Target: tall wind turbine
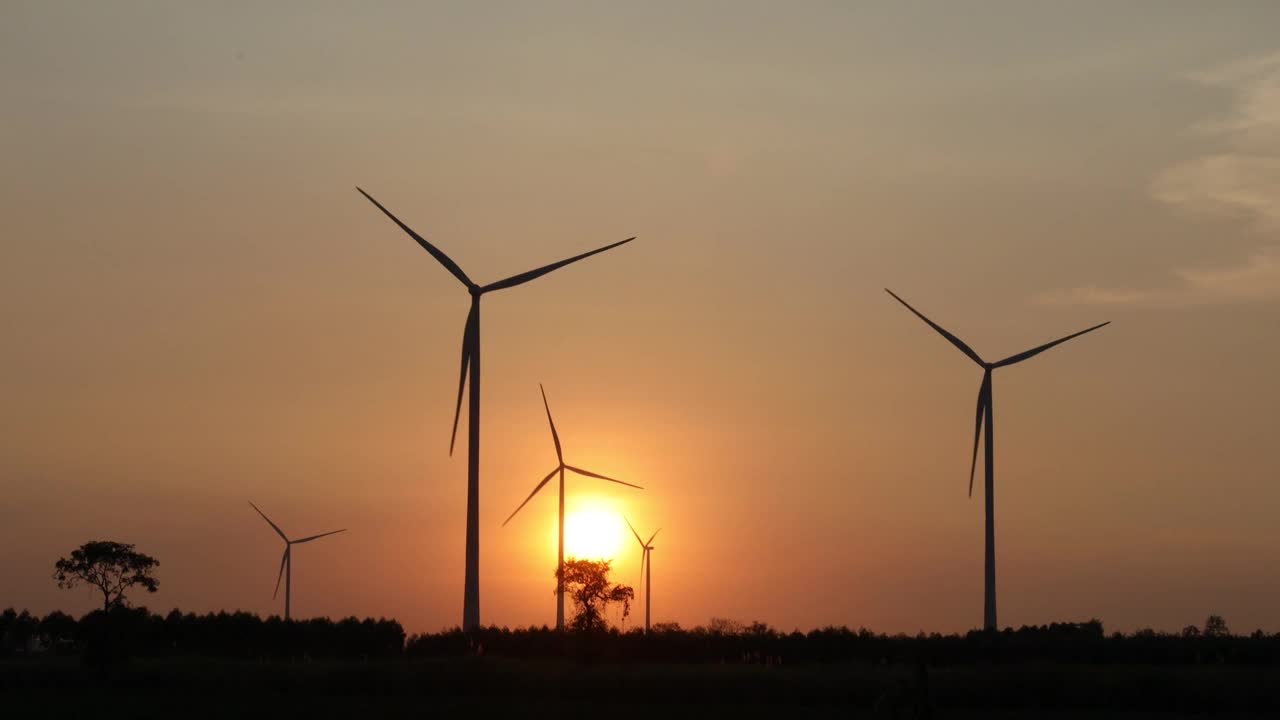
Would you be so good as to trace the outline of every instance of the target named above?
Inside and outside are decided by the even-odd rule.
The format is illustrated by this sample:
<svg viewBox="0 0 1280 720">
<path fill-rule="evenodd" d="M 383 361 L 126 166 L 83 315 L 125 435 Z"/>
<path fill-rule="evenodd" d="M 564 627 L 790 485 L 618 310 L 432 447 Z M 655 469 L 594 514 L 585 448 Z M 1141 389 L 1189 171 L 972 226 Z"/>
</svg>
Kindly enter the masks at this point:
<svg viewBox="0 0 1280 720">
<path fill-rule="evenodd" d="M 281 529 L 254 504 L 250 500 L 250 504 L 285 542 L 285 548 L 275 590 L 273 594 L 273 599 L 278 595 L 281 577 L 285 582 L 285 609 L 284 618 L 287 622 L 290 618 L 291 588 L 291 550 L 293 545 L 305 543 L 333 534 L 344 532 L 345 529 L 331 531 L 295 540 L 290 540 Z"/>
<path fill-rule="evenodd" d="M 645 601 L 645 632 L 649 634 L 650 628 L 651 584 L 651 553 L 654 548 L 652 542 L 661 529 L 655 531 L 648 541 L 644 541 L 627 519 L 627 524 L 642 547 L 641 570 L 641 583 L 644 587 Z"/>
<path fill-rule="evenodd" d="M 564 557 L 565 505 L 565 470 L 584 476 L 608 481 L 638 489 L 642 487 L 566 464 L 563 457 L 562 447 L 549 408 L 544 390 L 540 382 L 540 388 L 558 460 L 558 466 L 546 475 L 537 485 L 530 494 L 503 523 L 504 527 L 554 476 L 559 475 L 559 522 L 558 535 L 557 600 L 556 629 L 561 632 L 564 628 L 564 586 L 563 579 Z"/>
<path fill-rule="evenodd" d="M 914 314 L 949 341 L 964 354 L 984 369 L 983 379 L 978 392 L 975 433 L 969 488 L 970 498 L 972 493 L 979 438 L 985 435 L 984 467 L 985 471 L 985 567 L 984 630 L 997 630 L 995 575 L 994 502 L 993 498 L 994 474 L 994 435 L 992 375 L 994 370 L 1021 362 L 1064 342 L 1110 324 L 1105 322 L 993 363 L 985 361 L 963 341 L 926 317 L 901 298 L 886 288 L 887 292 Z"/>
<path fill-rule="evenodd" d="M 402 222 L 369 194 L 357 187 L 358 191 L 376 206 L 458 279 L 467 289 L 471 297 L 471 305 L 464 328 L 461 357 L 461 371 L 450 446 L 450 456 L 453 452 L 464 387 L 469 381 L 468 478 L 465 565 L 463 621 L 462 630 L 469 631 L 479 628 L 480 601 L 479 592 L 479 470 L 480 435 L 480 299 L 486 293 L 521 285 L 564 266 L 624 244 L 636 238 L 630 238 L 483 286 L 474 283 L 453 260 Z"/>
</svg>

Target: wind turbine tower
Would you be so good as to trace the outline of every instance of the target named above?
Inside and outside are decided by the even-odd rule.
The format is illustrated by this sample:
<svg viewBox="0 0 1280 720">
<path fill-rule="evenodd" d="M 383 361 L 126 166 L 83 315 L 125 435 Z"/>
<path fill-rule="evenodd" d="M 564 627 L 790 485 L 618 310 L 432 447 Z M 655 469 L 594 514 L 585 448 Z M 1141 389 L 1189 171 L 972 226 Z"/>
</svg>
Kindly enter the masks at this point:
<svg viewBox="0 0 1280 720">
<path fill-rule="evenodd" d="M 521 285 L 562 267 L 629 242 L 633 237 L 483 286 L 472 281 L 458 264 L 400 220 L 369 194 L 357 186 L 357 190 L 413 239 L 465 286 L 471 298 L 470 308 L 464 327 L 461 357 L 461 368 L 449 455 L 453 452 L 464 389 L 469 380 L 468 470 L 464 592 L 462 629 L 471 632 L 479 627 L 480 602 L 479 581 L 479 480 L 480 432 L 480 299 L 487 293 Z"/>
<path fill-rule="evenodd" d="M 333 534 L 344 532 L 345 529 L 331 531 L 294 540 L 290 540 L 281 529 L 254 504 L 250 500 L 250 504 L 285 542 L 285 547 L 275 590 L 273 594 L 273 599 L 278 596 L 282 576 L 285 583 L 285 608 L 284 617 L 285 621 L 290 621 L 291 597 L 291 552 L 294 545 L 306 543 Z"/>
<path fill-rule="evenodd" d="M 904 300 L 886 288 L 887 292 L 920 319 L 936 331 L 983 369 L 983 378 L 978 393 L 974 442 L 969 488 L 971 498 L 979 440 L 985 437 L 984 456 L 985 482 L 985 557 L 984 630 L 997 630 L 995 563 L 994 501 L 994 459 L 993 370 L 1019 363 L 1062 343 L 1110 324 L 1105 322 L 995 362 L 987 362 L 961 340 L 922 314 Z"/>
<path fill-rule="evenodd" d="M 652 573 L 651 568 L 651 554 L 654 548 L 652 542 L 661 529 L 655 531 L 647 541 L 643 540 L 631 523 L 627 520 L 628 527 L 631 529 L 642 549 L 641 566 L 641 582 L 645 596 L 645 633 L 648 634 L 650 630 L 651 590 Z"/>
<path fill-rule="evenodd" d="M 559 518 L 558 534 L 557 595 L 556 629 L 561 632 L 564 628 L 564 585 L 563 580 L 565 524 L 565 470 L 584 476 L 600 479 L 638 489 L 644 489 L 639 486 L 566 464 L 564 460 L 562 446 L 547 403 L 545 391 L 540 383 L 540 388 L 558 460 L 558 466 L 550 472 L 538 483 L 530 494 L 511 514 L 503 523 L 504 527 L 554 476 L 559 475 Z"/>
</svg>

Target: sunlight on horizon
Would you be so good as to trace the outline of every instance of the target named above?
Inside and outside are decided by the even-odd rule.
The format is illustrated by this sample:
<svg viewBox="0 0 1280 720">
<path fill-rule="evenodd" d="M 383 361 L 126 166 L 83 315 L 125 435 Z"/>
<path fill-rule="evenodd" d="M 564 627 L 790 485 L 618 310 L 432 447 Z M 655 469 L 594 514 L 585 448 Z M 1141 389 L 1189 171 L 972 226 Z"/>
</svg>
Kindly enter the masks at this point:
<svg viewBox="0 0 1280 720">
<path fill-rule="evenodd" d="M 596 560 L 604 559 L 617 561 L 621 554 L 626 531 L 625 523 L 619 513 L 606 502 L 595 497 L 581 502 L 573 503 L 571 508 L 566 510 L 565 525 L 565 558 L 582 558 Z M 557 528 L 553 521 L 550 530 L 550 543 L 554 554 L 557 541 L 556 535 Z"/>
</svg>

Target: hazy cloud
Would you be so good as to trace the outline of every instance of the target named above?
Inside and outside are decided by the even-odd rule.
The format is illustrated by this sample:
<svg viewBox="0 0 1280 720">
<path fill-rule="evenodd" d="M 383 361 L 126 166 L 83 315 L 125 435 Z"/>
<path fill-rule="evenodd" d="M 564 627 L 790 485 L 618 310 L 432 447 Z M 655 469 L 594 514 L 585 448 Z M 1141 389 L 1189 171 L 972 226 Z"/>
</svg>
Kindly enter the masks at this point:
<svg viewBox="0 0 1280 720">
<path fill-rule="evenodd" d="M 1221 269 L 1181 270 L 1177 273 L 1189 287 L 1197 291 L 1237 300 L 1250 300 L 1274 297 L 1280 290 L 1280 247 L 1268 247 L 1251 255 L 1245 264 Z"/>
<path fill-rule="evenodd" d="M 1232 92 L 1232 106 L 1224 116 L 1198 125 L 1193 130 L 1216 139 L 1223 147 L 1216 152 L 1169 167 L 1155 177 L 1150 186 L 1150 195 L 1181 212 L 1221 217 L 1229 221 L 1246 222 L 1259 233 L 1262 245 L 1242 263 L 1214 268 L 1183 268 L 1172 270 L 1177 282 L 1166 288 L 1114 288 L 1080 287 L 1043 293 L 1037 300 L 1051 304 L 1129 305 L 1182 305 L 1250 301 L 1280 298 L 1280 196 L 1280 51 L 1191 74 L 1188 78 L 1205 85 L 1227 89 Z"/>
<path fill-rule="evenodd" d="M 1217 304 L 1265 300 L 1280 297 L 1280 247 L 1268 246 L 1252 254 L 1244 263 L 1213 268 L 1173 270 L 1178 283 L 1167 288 L 1113 288 L 1086 286 L 1050 291 L 1040 295 L 1035 299 L 1043 304 L 1060 305 L 1136 306 L 1167 307 Z"/>
<path fill-rule="evenodd" d="M 1260 230 L 1273 232 L 1280 229 L 1280 157 L 1230 153 L 1209 156 L 1173 167 L 1163 172 L 1152 184 L 1151 191 L 1156 198 L 1171 205 L 1190 211 L 1242 218 L 1255 223 Z"/>
</svg>

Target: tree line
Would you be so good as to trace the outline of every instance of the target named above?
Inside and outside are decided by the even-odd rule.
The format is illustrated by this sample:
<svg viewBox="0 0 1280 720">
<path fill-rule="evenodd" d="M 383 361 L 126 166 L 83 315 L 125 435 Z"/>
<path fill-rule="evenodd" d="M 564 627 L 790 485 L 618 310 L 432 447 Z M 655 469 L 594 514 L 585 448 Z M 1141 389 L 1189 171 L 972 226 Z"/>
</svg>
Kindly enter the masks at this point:
<svg viewBox="0 0 1280 720">
<path fill-rule="evenodd" d="M 559 634 L 547 627 L 518 629 L 489 627 L 467 635 L 458 630 L 409 637 L 404 654 L 412 658 L 449 657 L 470 653 L 523 659 L 562 658 L 604 662 L 805 664 L 818 663 L 920 664 L 939 665 L 1049 663 L 1090 664 L 1186 665 L 1205 664 L 1280 665 L 1280 634 L 1267 634 L 1260 630 L 1248 635 L 1233 635 L 1219 616 L 1210 616 L 1203 628 L 1192 626 L 1174 634 L 1146 629 L 1131 633 L 1105 633 L 1101 620 L 1030 626 L 996 632 L 977 630 L 962 634 L 887 635 L 842 626 L 787 633 L 760 622 L 746 623 L 714 618 L 708 625 L 685 629 L 674 623 L 656 623 L 647 636 L 639 628 L 624 632 L 616 628 L 600 632 Z"/>
<path fill-rule="evenodd" d="M 407 636 L 397 620 L 348 617 L 336 621 L 325 618 L 287 622 L 276 616 L 264 618 L 248 612 L 184 613 L 176 609 L 163 616 L 141 608 L 118 607 L 93 611 L 78 619 L 58 610 L 41 617 L 9 608 L 0 613 L 0 657 L 46 654 L 77 655 L 92 663 L 131 657 L 211 657 L 244 660 L 340 659 L 344 660 L 453 658 L 471 656 L 604 662 L 809 664 L 840 663 L 959 665 L 1043 662 L 1085 664 L 1192 665 L 1280 665 L 1280 633 L 1232 634 L 1222 619 L 1212 615 L 1202 627 L 1189 627 L 1176 634 L 1149 630 L 1107 634 L 1099 620 L 957 634 L 886 635 L 842 626 L 786 633 L 764 624 L 715 619 L 706 625 L 685 629 L 674 623 L 658 623 L 647 636 L 639 629 L 600 628 L 559 633 L 547 626 L 516 629 L 488 627 L 467 634 L 458 629 Z"/>
<path fill-rule="evenodd" d="M 1106 634 L 1099 620 L 957 634 L 885 635 L 841 626 L 785 634 L 761 622 L 747 624 L 721 619 L 687 630 L 674 623 L 656 623 L 650 633 L 610 627 L 605 615 L 610 605 L 620 605 L 622 621 L 627 618 L 635 592 L 629 587 L 609 581 L 610 561 L 567 560 L 562 581 L 577 610 L 569 633 L 560 633 L 545 626 L 516 629 L 488 627 L 465 633 L 458 629 L 408 637 L 396 620 L 349 617 L 335 622 L 326 618 L 294 621 L 242 612 L 199 615 L 174 610 L 163 616 L 129 605 L 125 591 L 137 587 L 153 594 L 159 586 L 154 572 L 160 563 L 125 543 L 91 540 L 55 563 L 54 580 L 65 589 L 86 585 L 102 594 L 103 607 L 77 620 L 57 610 L 41 618 L 9 608 L 0 614 L 0 656 L 51 653 L 78 654 L 91 663 L 110 662 L 134 656 L 203 656 L 238 659 L 361 658 L 440 658 L 485 655 L 528 659 L 553 658 L 621 662 L 786 664 L 846 662 L 943 665 L 1044 662 L 1084 664 L 1221 664 L 1280 665 L 1280 634 L 1269 635 L 1259 630 L 1247 636 L 1233 635 L 1222 617 L 1211 614 L 1202 627 L 1190 626 L 1175 634 L 1151 630 Z"/>
<path fill-rule="evenodd" d="M 58 610 L 41 617 L 9 608 L 0 613 L 0 656 L 47 654 L 81 655 L 91 662 L 106 662 L 131 657 L 202 656 L 244 660 L 313 658 L 318 659 L 365 659 L 402 657 L 406 638 L 403 628 L 396 620 L 349 617 L 335 621 L 325 618 L 287 622 L 276 616 L 264 618 L 249 612 L 184 613 L 176 609 L 162 616 L 145 609 L 117 605 L 108 610 L 95 610 L 78 619 Z"/>
</svg>

